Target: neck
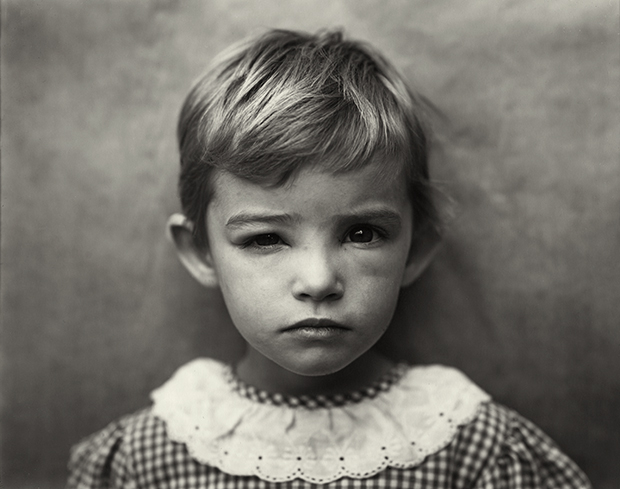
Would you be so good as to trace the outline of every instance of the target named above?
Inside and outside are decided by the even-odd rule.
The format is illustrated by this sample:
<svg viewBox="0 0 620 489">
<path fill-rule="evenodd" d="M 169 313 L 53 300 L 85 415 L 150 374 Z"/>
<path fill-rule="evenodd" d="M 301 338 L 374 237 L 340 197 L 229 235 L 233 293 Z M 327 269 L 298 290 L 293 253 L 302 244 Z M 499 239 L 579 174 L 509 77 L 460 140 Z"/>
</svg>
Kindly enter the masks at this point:
<svg viewBox="0 0 620 489">
<path fill-rule="evenodd" d="M 394 366 L 393 362 L 374 350 L 369 351 L 341 370 L 332 374 L 317 376 L 307 376 L 294 373 L 282 367 L 261 355 L 250 347 L 245 355 L 236 366 L 236 373 L 240 380 L 259 389 L 269 392 L 295 396 L 306 395 L 310 396 L 323 395 L 330 395 L 355 391 L 365 387 L 382 377 Z"/>
</svg>

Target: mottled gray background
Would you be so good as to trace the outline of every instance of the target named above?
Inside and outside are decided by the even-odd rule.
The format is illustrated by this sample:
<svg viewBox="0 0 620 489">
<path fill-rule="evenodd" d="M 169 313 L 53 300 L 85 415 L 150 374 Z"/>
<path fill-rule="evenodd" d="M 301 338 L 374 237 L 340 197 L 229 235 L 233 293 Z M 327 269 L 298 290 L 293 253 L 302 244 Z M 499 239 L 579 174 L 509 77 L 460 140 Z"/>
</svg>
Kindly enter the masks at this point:
<svg viewBox="0 0 620 489">
<path fill-rule="evenodd" d="M 234 40 L 269 26 L 314 30 L 324 26 L 344 26 L 353 37 L 371 41 L 391 58 L 450 119 L 440 128 L 443 150 L 435 155 L 433 175 L 455 202 L 452 226 L 441 255 L 419 283 L 404 293 L 396 322 L 384 344 L 393 354 L 417 362 L 440 362 L 458 366 L 502 402 L 517 409 L 545 429 L 583 467 L 599 488 L 620 487 L 620 297 L 619 26 L 617 1 L 539 0 L 330 1 L 6 0 L 2 8 L 2 488 L 60 487 L 70 445 L 120 415 L 148 404 L 148 392 L 165 380 L 179 364 L 201 354 L 232 361 L 242 348 L 217 295 L 197 287 L 179 265 L 162 229 L 168 214 L 178 209 L 175 194 L 177 159 L 173 134 L 178 108 L 191 81 L 214 54 Z"/>
</svg>

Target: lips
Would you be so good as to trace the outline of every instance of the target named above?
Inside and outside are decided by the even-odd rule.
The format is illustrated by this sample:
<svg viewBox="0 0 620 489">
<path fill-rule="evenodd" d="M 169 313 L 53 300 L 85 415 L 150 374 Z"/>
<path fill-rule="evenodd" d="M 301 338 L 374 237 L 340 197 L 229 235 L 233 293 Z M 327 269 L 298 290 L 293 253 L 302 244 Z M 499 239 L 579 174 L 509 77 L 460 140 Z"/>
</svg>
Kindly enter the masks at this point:
<svg viewBox="0 0 620 489">
<path fill-rule="evenodd" d="M 318 318 L 310 318 L 303 320 L 296 323 L 283 329 L 283 331 L 306 330 L 346 330 L 351 329 L 341 324 L 334 321 L 328 319 Z"/>
</svg>

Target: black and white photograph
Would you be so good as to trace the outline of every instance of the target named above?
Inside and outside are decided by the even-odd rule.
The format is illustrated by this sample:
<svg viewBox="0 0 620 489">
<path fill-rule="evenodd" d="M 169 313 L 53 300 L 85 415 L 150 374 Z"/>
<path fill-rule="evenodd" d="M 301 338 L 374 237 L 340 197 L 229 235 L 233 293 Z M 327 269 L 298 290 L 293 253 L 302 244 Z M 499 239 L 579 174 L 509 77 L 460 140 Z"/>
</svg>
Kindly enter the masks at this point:
<svg viewBox="0 0 620 489">
<path fill-rule="evenodd" d="M 620 482 L 620 3 L 612 0 L 0 0 L 0 488 L 17 489 L 617 489 Z"/>
</svg>

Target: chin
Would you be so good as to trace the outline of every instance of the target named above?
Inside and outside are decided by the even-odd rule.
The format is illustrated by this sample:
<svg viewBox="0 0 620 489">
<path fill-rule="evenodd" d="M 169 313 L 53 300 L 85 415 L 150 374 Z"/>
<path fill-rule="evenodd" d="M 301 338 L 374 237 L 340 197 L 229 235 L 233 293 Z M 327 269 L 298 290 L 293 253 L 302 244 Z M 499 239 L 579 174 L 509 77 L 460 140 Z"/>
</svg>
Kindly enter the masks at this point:
<svg viewBox="0 0 620 489">
<path fill-rule="evenodd" d="M 347 367 L 353 360 L 340 360 L 332 358 L 318 359 L 309 359 L 305 361 L 301 358 L 297 358 L 294 362 L 286 362 L 280 363 L 280 366 L 296 374 L 311 377 L 325 376 L 333 374 Z"/>
</svg>

